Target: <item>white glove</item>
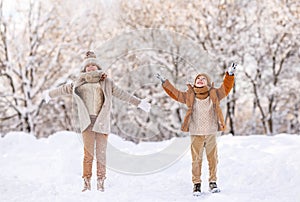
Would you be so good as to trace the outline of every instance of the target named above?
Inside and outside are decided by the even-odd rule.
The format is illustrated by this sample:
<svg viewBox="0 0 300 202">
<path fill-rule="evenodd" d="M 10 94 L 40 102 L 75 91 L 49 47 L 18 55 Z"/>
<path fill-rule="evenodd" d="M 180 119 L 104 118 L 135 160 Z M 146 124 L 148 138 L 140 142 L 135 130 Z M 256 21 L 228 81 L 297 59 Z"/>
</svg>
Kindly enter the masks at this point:
<svg viewBox="0 0 300 202">
<path fill-rule="evenodd" d="M 232 63 L 230 67 L 228 67 L 228 71 L 227 71 L 230 76 L 234 75 L 236 70 L 237 64 L 236 63 Z"/>
<path fill-rule="evenodd" d="M 49 94 L 49 90 L 46 90 L 43 94 L 43 98 L 47 104 L 48 103 L 50 103 L 48 102 L 52 99 L 51 98 Z"/>
<path fill-rule="evenodd" d="M 157 78 L 163 83 L 167 80 L 158 73 L 157 72 L 154 76 Z"/>
<path fill-rule="evenodd" d="M 151 108 L 151 104 L 146 101 L 146 99 L 142 99 L 139 105 L 138 104 L 138 108 L 139 108 L 148 113 L 149 113 Z"/>
</svg>

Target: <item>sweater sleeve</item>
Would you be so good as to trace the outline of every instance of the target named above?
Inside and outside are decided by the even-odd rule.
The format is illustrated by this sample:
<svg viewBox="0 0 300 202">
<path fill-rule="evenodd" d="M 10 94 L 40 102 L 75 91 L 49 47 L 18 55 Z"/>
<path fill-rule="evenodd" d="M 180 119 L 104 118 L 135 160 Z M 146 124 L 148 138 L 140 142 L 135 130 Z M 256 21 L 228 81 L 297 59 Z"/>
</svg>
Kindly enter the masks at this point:
<svg viewBox="0 0 300 202">
<path fill-rule="evenodd" d="M 175 100 L 182 103 L 186 103 L 187 96 L 187 92 L 184 92 L 180 91 L 173 86 L 169 81 L 170 80 L 167 80 L 162 84 L 163 88 L 168 95 Z"/>
<path fill-rule="evenodd" d="M 71 95 L 72 93 L 73 87 L 73 83 L 69 84 L 65 84 L 55 89 L 49 91 L 49 95 L 52 99 L 53 98 L 65 95 Z"/>
<path fill-rule="evenodd" d="M 116 85 L 115 84 L 112 80 L 111 83 L 112 81 L 112 95 L 123 101 L 128 102 L 136 106 L 138 106 L 140 104 L 141 100 L 135 96 L 130 94 L 127 92 L 123 90 Z"/>
<path fill-rule="evenodd" d="M 220 100 L 226 97 L 230 92 L 234 85 L 234 75 L 230 76 L 226 71 L 225 77 L 224 77 L 222 85 L 217 90 L 217 95 L 219 99 Z"/>
</svg>

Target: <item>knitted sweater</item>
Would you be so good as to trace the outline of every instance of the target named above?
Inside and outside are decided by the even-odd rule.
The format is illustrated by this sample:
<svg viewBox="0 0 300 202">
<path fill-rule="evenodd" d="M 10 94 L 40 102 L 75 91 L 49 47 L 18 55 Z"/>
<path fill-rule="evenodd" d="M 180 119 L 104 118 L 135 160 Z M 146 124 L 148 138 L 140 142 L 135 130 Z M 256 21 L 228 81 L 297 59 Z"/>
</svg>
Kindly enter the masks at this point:
<svg viewBox="0 0 300 202">
<path fill-rule="evenodd" d="M 202 99 L 197 99 L 196 97 L 193 106 L 193 110 L 189 126 L 190 135 L 205 135 L 216 134 L 218 130 L 217 116 L 213 107 L 213 103 L 209 96 L 208 98 Z"/>
<path fill-rule="evenodd" d="M 137 106 L 140 104 L 141 100 L 127 92 L 119 88 L 111 79 L 107 78 L 104 80 L 100 80 L 102 72 L 93 71 L 95 72 L 90 72 L 85 75 L 81 75 L 79 79 L 74 82 L 69 84 L 65 84 L 57 88 L 50 91 L 49 94 L 51 98 L 58 97 L 64 95 L 72 95 L 74 99 L 74 104 L 76 104 L 76 114 L 78 115 L 80 131 L 82 132 L 91 124 L 90 116 L 89 112 L 78 92 L 78 88 L 83 85 L 87 82 L 89 83 L 94 81 L 93 79 L 99 80 L 99 83 L 104 95 L 104 101 L 101 109 L 97 116 L 95 123 L 92 130 L 99 133 L 107 134 L 111 133 L 110 120 L 111 116 L 110 115 L 112 107 L 112 100 L 113 96 L 121 100 Z"/>
<path fill-rule="evenodd" d="M 188 89 L 185 91 L 181 91 L 177 89 L 171 84 L 169 80 L 166 80 L 162 85 L 165 91 L 170 97 L 179 102 L 182 103 L 186 104 L 188 108 L 181 127 L 181 130 L 185 132 L 189 132 L 189 128 L 191 116 L 193 112 L 193 109 L 195 97 L 195 93 L 193 89 L 193 86 L 189 84 L 187 85 Z M 218 123 L 219 127 L 218 131 L 224 131 L 225 129 L 225 124 L 223 115 L 219 104 L 221 100 L 227 96 L 232 88 L 234 84 L 234 77 L 233 75 L 231 76 L 227 73 L 226 72 L 222 85 L 218 88 L 211 87 L 210 90 L 209 96 L 213 103 L 215 103 L 215 112 L 218 118 Z"/>
<path fill-rule="evenodd" d="M 87 83 L 80 86 L 79 86 L 77 90 L 79 95 L 87 108 L 89 115 L 98 115 L 102 107 L 104 100 L 104 95 L 99 82 L 95 83 Z"/>
</svg>

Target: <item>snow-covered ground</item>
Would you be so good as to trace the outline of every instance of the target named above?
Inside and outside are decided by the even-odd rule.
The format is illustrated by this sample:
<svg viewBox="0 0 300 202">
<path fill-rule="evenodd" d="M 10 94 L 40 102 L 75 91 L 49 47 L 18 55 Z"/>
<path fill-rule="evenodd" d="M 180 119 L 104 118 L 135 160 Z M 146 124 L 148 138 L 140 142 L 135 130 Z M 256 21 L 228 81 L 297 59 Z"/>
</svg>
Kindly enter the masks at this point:
<svg viewBox="0 0 300 202">
<path fill-rule="evenodd" d="M 203 166 L 202 189 L 204 193 L 201 197 L 192 197 L 191 168 L 191 160 L 190 153 L 186 152 L 183 156 L 173 164 L 163 170 L 146 175 L 130 175 L 114 171 L 113 169 L 107 169 L 106 192 L 96 192 L 95 176 L 92 180 L 92 192 L 81 193 L 82 183 L 81 173 L 82 165 L 82 144 L 78 134 L 67 132 L 60 132 L 46 139 L 36 140 L 32 135 L 21 133 L 11 133 L 0 139 L 1 162 L 0 167 L 0 202 L 15 201 L 65 201 L 124 201 L 133 202 L 180 201 L 247 202 L 300 202 L 300 136 L 282 134 L 270 137 L 260 135 L 243 137 L 222 136 L 218 138 L 219 152 L 219 163 L 218 182 L 222 193 L 212 194 L 208 192 L 207 180 L 208 176 L 206 158 Z M 158 151 L 166 147 L 171 141 L 157 143 L 142 143 L 138 145 L 124 141 L 114 135 L 110 135 L 109 142 L 123 151 L 143 155 Z"/>
</svg>

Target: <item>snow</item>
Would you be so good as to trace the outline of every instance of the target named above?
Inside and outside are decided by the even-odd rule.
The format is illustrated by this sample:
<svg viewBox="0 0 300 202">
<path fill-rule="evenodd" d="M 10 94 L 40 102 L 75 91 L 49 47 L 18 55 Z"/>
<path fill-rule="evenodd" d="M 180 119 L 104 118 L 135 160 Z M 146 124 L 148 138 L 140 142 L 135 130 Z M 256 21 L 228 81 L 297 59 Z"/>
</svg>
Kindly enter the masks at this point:
<svg viewBox="0 0 300 202">
<path fill-rule="evenodd" d="M 153 202 L 168 201 L 241 202 L 280 202 L 284 201 L 291 202 L 298 202 L 300 198 L 300 163 L 299 159 L 300 153 L 300 136 L 285 134 L 280 134 L 273 136 L 254 135 L 250 136 L 240 136 L 236 137 L 229 135 L 218 137 L 219 159 L 218 183 L 221 189 L 221 193 L 213 194 L 208 193 L 208 175 L 206 158 L 203 164 L 202 187 L 203 195 L 199 197 L 192 197 L 191 166 L 191 158 L 188 149 L 181 158 L 167 168 L 147 175 L 129 175 L 109 169 L 107 171 L 106 189 L 103 193 L 96 190 L 96 179 L 92 177 L 92 191 L 81 193 L 82 183 L 81 173 L 83 155 L 81 138 L 78 134 L 64 131 L 54 134 L 48 138 L 38 140 L 26 133 L 12 132 L 0 139 L 1 162 L 0 167 L 0 201 L 107 201 L 149 201 Z M 123 140 L 112 133 L 109 137 L 109 143 L 125 152 L 131 152 L 131 154 L 144 155 L 160 151 L 172 144 L 172 140 L 156 143 L 141 143 L 137 145 Z M 179 139 L 188 143 L 189 137 Z"/>
</svg>

